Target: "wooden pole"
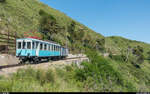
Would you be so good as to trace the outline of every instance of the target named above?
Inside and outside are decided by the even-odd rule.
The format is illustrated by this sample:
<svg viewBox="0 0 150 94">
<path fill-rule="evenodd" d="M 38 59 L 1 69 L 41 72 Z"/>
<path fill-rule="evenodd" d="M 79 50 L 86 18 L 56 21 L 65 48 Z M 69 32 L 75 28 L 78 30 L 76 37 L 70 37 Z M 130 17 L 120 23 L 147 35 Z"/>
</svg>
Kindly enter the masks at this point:
<svg viewBox="0 0 150 94">
<path fill-rule="evenodd" d="M 7 54 L 9 54 L 9 27 L 8 29 L 8 39 L 7 50 Z"/>
<path fill-rule="evenodd" d="M 15 41 L 14 39 L 15 47 L 15 53 L 16 51 L 16 42 L 17 32 L 15 30 Z"/>
</svg>

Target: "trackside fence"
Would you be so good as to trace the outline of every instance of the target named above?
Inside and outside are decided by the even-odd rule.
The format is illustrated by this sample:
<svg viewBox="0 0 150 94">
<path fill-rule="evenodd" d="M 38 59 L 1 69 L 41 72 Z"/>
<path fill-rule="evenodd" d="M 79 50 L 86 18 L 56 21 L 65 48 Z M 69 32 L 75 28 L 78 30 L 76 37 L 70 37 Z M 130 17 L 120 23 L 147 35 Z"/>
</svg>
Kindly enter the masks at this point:
<svg viewBox="0 0 150 94">
<path fill-rule="evenodd" d="M 16 32 L 6 32 L 4 33 L 0 32 L 0 54 L 10 54 L 15 55 L 16 49 L 16 39 L 18 38 L 20 37 L 18 37 Z"/>
</svg>

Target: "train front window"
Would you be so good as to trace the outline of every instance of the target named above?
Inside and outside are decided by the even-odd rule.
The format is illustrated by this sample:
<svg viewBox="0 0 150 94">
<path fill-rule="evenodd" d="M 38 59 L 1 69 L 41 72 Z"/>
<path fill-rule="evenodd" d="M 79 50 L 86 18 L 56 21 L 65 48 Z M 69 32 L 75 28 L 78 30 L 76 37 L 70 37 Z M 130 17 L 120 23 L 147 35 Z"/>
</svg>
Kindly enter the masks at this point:
<svg viewBox="0 0 150 94">
<path fill-rule="evenodd" d="M 31 49 L 31 42 L 27 42 L 27 49 Z"/>
<path fill-rule="evenodd" d="M 36 42 L 36 50 L 38 47 L 39 42 Z"/>
<path fill-rule="evenodd" d="M 21 49 L 21 42 L 18 42 L 17 46 L 19 46 L 16 48 Z"/>
</svg>

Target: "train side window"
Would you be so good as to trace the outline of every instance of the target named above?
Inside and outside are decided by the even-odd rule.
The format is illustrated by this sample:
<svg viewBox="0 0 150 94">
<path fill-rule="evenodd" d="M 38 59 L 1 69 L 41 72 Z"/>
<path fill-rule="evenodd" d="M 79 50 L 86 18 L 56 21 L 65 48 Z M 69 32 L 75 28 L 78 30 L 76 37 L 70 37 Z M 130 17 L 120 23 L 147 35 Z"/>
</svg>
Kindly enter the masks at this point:
<svg viewBox="0 0 150 94">
<path fill-rule="evenodd" d="M 53 51 L 55 51 L 55 45 L 53 45 Z"/>
<path fill-rule="evenodd" d="M 49 49 L 51 52 L 51 45 L 49 45 Z"/>
<path fill-rule="evenodd" d="M 38 47 L 39 42 L 36 42 L 36 50 Z"/>
<path fill-rule="evenodd" d="M 17 46 L 19 46 L 16 48 L 21 49 L 21 42 L 18 42 Z"/>
<path fill-rule="evenodd" d="M 31 42 L 27 42 L 27 49 L 31 49 Z"/>
<path fill-rule="evenodd" d="M 35 49 L 35 42 L 32 42 L 32 49 Z"/>
<path fill-rule="evenodd" d="M 48 45 L 46 43 L 46 50 L 48 50 Z"/>
<path fill-rule="evenodd" d="M 48 48 L 47 49 L 49 52 L 50 48 L 50 45 L 48 43 L 48 47 L 47 45 Z"/>
<path fill-rule="evenodd" d="M 49 45 L 49 51 L 51 51 L 51 45 Z"/>
<path fill-rule="evenodd" d="M 60 52 L 60 48 L 59 46 L 59 50 Z"/>
<path fill-rule="evenodd" d="M 55 45 L 53 45 L 53 51 L 55 51 Z"/>
<path fill-rule="evenodd" d="M 54 45 L 52 45 L 52 51 L 54 51 Z"/>
<path fill-rule="evenodd" d="M 51 51 L 53 51 L 53 45 L 51 45 Z"/>
<path fill-rule="evenodd" d="M 49 46 L 50 48 L 50 52 L 52 48 L 51 49 L 51 44 Z"/>
<path fill-rule="evenodd" d="M 54 51 L 54 45 L 52 45 L 52 51 Z"/>
<path fill-rule="evenodd" d="M 54 44 L 53 46 L 53 51 L 55 51 Z"/>
<path fill-rule="evenodd" d="M 40 50 L 44 49 L 43 48 L 42 42 L 40 45 Z"/>
<path fill-rule="evenodd" d="M 55 45 L 53 45 L 53 51 L 55 51 Z"/>
<path fill-rule="evenodd" d="M 54 44 L 54 51 L 56 51 L 56 46 Z"/>
<path fill-rule="evenodd" d="M 47 50 L 49 50 L 49 44 L 47 44 Z"/>
<path fill-rule="evenodd" d="M 44 44 L 44 50 L 46 50 L 46 44 Z"/>
</svg>

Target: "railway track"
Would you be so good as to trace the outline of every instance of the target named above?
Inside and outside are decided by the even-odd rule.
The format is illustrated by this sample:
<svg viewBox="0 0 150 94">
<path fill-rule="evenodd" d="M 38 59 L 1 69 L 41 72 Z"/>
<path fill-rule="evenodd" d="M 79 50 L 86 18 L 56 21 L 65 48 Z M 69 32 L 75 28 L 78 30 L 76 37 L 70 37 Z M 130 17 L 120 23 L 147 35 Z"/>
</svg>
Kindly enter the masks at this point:
<svg viewBox="0 0 150 94">
<path fill-rule="evenodd" d="M 30 64 L 12 64 L 14 65 L 10 65 L 0 66 L 0 69 L 10 68 L 22 66 L 28 65 L 32 65 Z M 77 59 L 88 58 L 86 57 L 74 57 L 72 58 L 66 58 L 61 60 L 64 60 Z M 38 64 L 45 63 L 49 63 L 47 62 L 42 62 Z M 56 60 L 55 59 L 55 61 L 56 61 Z M 36 64 L 35 63 L 35 65 L 36 65 Z"/>
</svg>

